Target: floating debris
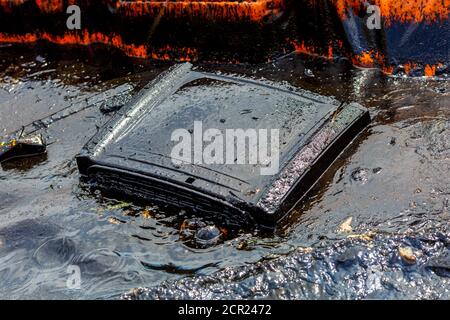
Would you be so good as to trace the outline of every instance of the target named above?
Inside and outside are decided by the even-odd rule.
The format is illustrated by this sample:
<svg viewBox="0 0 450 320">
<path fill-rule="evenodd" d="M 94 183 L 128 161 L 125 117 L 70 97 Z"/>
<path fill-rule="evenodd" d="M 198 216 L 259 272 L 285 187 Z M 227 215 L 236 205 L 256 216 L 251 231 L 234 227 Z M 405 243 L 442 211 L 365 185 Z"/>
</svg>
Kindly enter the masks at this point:
<svg viewBox="0 0 450 320">
<path fill-rule="evenodd" d="M 354 239 L 366 241 L 366 242 L 373 241 L 376 234 L 375 232 L 371 231 L 369 231 L 369 232 L 361 234 L 353 234 L 348 236 L 347 238 L 350 239 Z"/>
<path fill-rule="evenodd" d="M 400 256 L 403 260 L 404 261 L 409 264 L 415 264 L 417 260 L 417 259 L 413 251 L 410 247 L 399 247 L 398 251 Z"/>
<path fill-rule="evenodd" d="M 199 248 L 205 248 L 210 247 L 216 245 L 222 241 L 227 231 L 214 225 L 209 225 L 200 219 L 195 218 L 184 220 L 180 228 L 180 238 L 186 243 Z"/>
<path fill-rule="evenodd" d="M 118 219 L 114 217 L 110 217 L 106 220 L 110 223 L 115 225 L 119 225 L 123 222 Z"/>
<path fill-rule="evenodd" d="M 131 206 L 131 203 L 123 201 L 122 201 L 118 203 L 117 204 L 108 206 L 107 210 L 117 210 L 121 209 L 128 208 Z"/>
<path fill-rule="evenodd" d="M 242 241 L 240 242 L 239 242 L 236 248 L 236 249 L 241 250 L 247 250 L 249 249 L 249 245 L 247 241 Z"/>
<path fill-rule="evenodd" d="M 88 177 L 100 188 L 119 193 L 131 198 L 138 197 L 157 202 L 167 203 L 184 208 L 194 207 L 203 212 L 222 211 L 227 217 L 254 221 L 272 229 L 307 192 L 336 159 L 339 155 L 370 122 L 370 116 L 367 109 L 356 103 L 344 104 L 313 93 L 301 94 L 289 91 L 275 82 L 257 81 L 250 78 L 234 77 L 193 70 L 191 64 L 186 63 L 172 67 L 138 93 L 135 99 L 122 110 L 88 142 L 77 157 L 78 169 L 83 177 Z M 177 128 L 195 136 L 205 128 L 223 128 L 220 119 L 226 119 L 228 128 L 263 129 L 265 135 L 270 134 L 270 139 L 279 140 L 279 150 L 272 152 L 270 161 L 252 163 L 239 155 L 234 161 L 241 166 L 228 164 L 216 169 L 215 164 L 197 164 L 189 160 L 167 162 L 173 155 L 173 151 L 180 146 L 169 141 L 172 129 Z M 230 140 L 232 144 L 226 143 L 224 147 L 236 148 L 238 140 Z M 250 145 L 244 146 L 246 153 L 255 154 Z M 228 136 L 230 129 L 224 129 L 219 133 Z M 192 115 L 196 115 L 196 121 L 191 122 Z M 280 162 L 284 164 L 281 171 L 278 167 Z M 152 166 L 147 164 L 151 158 Z M 115 153 L 113 158 L 108 153 Z"/>
<path fill-rule="evenodd" d="M 222 236 L 222 232 L 215 226 L 208 226 L 197 230 L 195 237 L 196 241 L 204 246 L 211 246 L 216 244 L 221 240 Z"/>
<path fill-rule="evenodd" d="M 305 69 L 304 73 L 305 75 L 305 76 L 313 78 L 314 76 L 315 78 L 315 76 L 311 69 Z"/>
<path fill-rule="evenodd" d="M 149 208 L 145 208 L 142 213 L 143 218 L 148 219 L 152 218 L 154 216 L 154 212 Z"/>
<path fill-rule="evenodd" d="M 103 102 L 101 103 L 100 107 L 100 111 L 105 114 L 117 111 L 121 109 L 130 99 L 131 95 L 127 94 L 124 94 L 120 95 L 114 96 L 109 99 L 107 99 Z"/>
<path fill-rule="evenodd" d="M 18 136 L 12 136 L 3 140 L 0 140 L 0 163 L 9 160 L 18 158 L 29 157 L 45 153 L 46 151 L 46 144 L 44 139 L 42 135 L 40 134 L 31 135 L 23 137 L 22 138 L 21 134 Z"/>
<path fill-rule="evenodd" d="M 353 229 L 351 225 L 353 220 L 353 218 L 351 217 L 349 217 L 340 225 L 338 229 L 338 233 L 349 233 L 353 232 Z"/>
<path fill-rule="evenodd" d="M 352 180 L 359 182 L 362 184 L 364 184 L 368 182 L 369 178 L 369 169 L 365 168 L 358 168 L 354 170 L 351 175 Z"/>
</svg>

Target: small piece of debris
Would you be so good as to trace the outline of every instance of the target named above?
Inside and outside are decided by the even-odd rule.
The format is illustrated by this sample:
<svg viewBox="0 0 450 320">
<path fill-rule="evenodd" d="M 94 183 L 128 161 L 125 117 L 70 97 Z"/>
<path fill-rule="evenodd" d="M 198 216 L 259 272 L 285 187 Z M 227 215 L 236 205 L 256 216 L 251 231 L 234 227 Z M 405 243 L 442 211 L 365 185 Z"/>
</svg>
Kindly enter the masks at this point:
<svg viewBox="0 0 450 320">
<path fill-rule="evenodd" d="M 396 145 L 396 138 L 394 137 L 393 136 L 390 140 L 389 144 L 393 146 Z"/>
<path fill-rule="evenodd" d="M 351 217 L 349 217 L 340 225 L 338 229 L 338 233 L 349 233 L 353 232 L 353 229 L 351 225 L 352 223 L 353 218 Z"/>
<path fill-rule="evenodd" d="M 145 208 L 143 212 L 142 211 L 142 215 L 145 219 L 149 219 L 153 217 L 153 213 L 149 208 Z"/>
<path fill-rule="evenodd" d="M 305 69 L 304 72 L 305 76 L 310 77 L 315 77 L 314 72 L 313 74 L 312 70 L 308 69 Z"/>
<path fill-rule="evenodd" d="M 243 115 L 252 113 L 253 110 L 251 109 L 244 109 L 242 110 L 241 110 L 240 114 Z"/>
<path fill-rule="evenodd" d="M 381 167 L 377 167 L 377 168 L 372 169 L 373 174 L 379 174 L 382 170 L 382 168 Z"/>
<path fill-rule="evenodd" d="M 117 103 L 119 104 L 109 103 L 103 103 L 100 107 L 100 111 L 105 114 L 109 113 L 114 112 L 122 108 L 123 104 Z"/>
<path fill-rule="evenodd" d="M 249 246 L 248 242 L 246 241 L 242 241 L 238 243 L 236 249 L 239 250 L 248 250 Z"/>
<path fill-rule="evenodd" d="M 205 246 L 209 246 L 217 244 L 220 240 L 222 235 L 220 229 L 215 226 L 207 226 L 202 228 L 201 228 L 196 232 L 195 237 L 196 241 L 201 244 Z"/>
<path fill-rule="evenodd" d="M 109 217 L 108 220 L 108 222 L 112 224 L 119 225 L 121 224 L 121 221 L 114 217 Z"/>
<path fill-rule="evenodd" d="M 410 247 L 399 247 L 398 250 L 399 254 L 404 261 L 409 264 L 415 264 L 417 259 L 413 251 Z"/>
<path fill-rule="evenodd" d="M 120 95 L 114 96 L 102 102 L 102 103 L 99 108 L 101 112 L 105 114 L 117 111 L 121 109 L 131 98 L 131 96 L 127 94 L 124 94 Z"/>
<path fill-rule="evenodd" d="M 108 206 L 107 210 L 114 210 L 123 209 L 131 206 L 131 204 L 127 202 L 121 202 L 119 203 L 114 205 Z"/>
<path fill-rule="evenodd" d="M 21 134 L 17 136 L 12 136 L 5 139 L 0 140 L 0 163 L 11 159 L 28 157 L 37 155 L 42 154 L 46 152 L 46 143 L 42 135 L 40 134 L 24 136 Z"/>
<path fill-rule="evenodd" d="M 254 195 L 260 192 L 260 190 L 261 189 L 257 188 L 254 190 L 250 190 L 245 193 L 246 194 L 244 195 L 249 197 Z"/>
<path fill-rule="evenodd" d="M 219 227 L 220 232 L 222 233 L 223 237 L 227 237 L 229 233 L 228 229 L 227 229 L 223 227 Z"/>
<path fill-rule="evenodd" d="M 368 242 L 373 240 L 376 234 L 375 232 L 371 231 L 370 232 L 362 234 L 356 234 L 350 235 L 346 238 L 351 239 L 356 239 L 366 241 Z"/>
<path fill-rule="evenodd" d="M 134 288 L 128 291 L 128 292 L 124 294 L 123 299 L 128 300 L 136 299 L 145 292 L 145 289 L 143 288 Z"/>
<path fill-rule="evenodd" d="M 313 252 L 313 248 L 311 247 L 299 247 L 301 248 L 297 248 L 297 252 L 298 251 L 302 253 L 308 254 Z"/>
<path fill-rule="evenodd" d="M 253 249 L 256 242 L 255 242 L 254 238 L 246 236 L 244 236 L 242 237 L 235 240 L 237 240 L 236 247 L 237 250 L 250 251 Z"/>
<path fill-rule="evenodd" d="M 356 168 L 351 174 L 351 176 L 352 180 L 358 182 L 362 184 L 366 184 L 369 180 L 369 170 L 371 169 L 363 168 Z"/>
<path fill-rule="evenodd" d="M 35 60 L 40 63 L 42 63 L 42 64 L 46 62 L 46 59 L 43 57 L 39 55 L 37 56 L 36 56 Z"/>
</svg>

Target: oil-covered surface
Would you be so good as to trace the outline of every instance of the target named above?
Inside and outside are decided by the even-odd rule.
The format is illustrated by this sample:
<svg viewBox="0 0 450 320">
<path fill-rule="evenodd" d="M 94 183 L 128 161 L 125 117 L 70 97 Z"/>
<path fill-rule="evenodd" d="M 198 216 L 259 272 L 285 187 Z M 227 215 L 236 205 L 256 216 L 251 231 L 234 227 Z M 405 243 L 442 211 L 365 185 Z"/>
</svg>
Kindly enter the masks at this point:
<svg viewBox="0 0 450 320">
<path fill-rule="evenodd" d="M 358 102 L 370 108 L 373 119 L 371 127 L 350 146 L 318 184 L 312 197 L 296 209 L 294 214 L 273 233 L 263 232 L 254 227 L 230 228 L 225 221 L 148 203 L 133 204 L 123 200 L 114 200 L 81 185 L 74 158 L 84 144 L 129 96 L 130 85 L 137 90 L 169 65 L 143 65 L 111 55 L 95 54 L 89 49 L 84 52 L 44 52 L 36 48 L 6 47 L 0 48 L 0 129 L 2 137 L 42 118 L 46 121 L 25 127 L 42 132 L 48 144 L 47 153 L 38 157 L 3 163 L 0 169 L 0 298 L 268 298 L 450 298 L 450 180 L 450 87 L 448 81 L 419 78 L 389 77 L 374 69 L 356 69 L 345 61 L 326 61 L 293 54 L 271 64 L 253 65 L 201 65 L 200 68 L 280 81 L 341 100 Z M 79 266 L 81 273 L 80 289 L 67 286 L 72 266 Z M 62 116 L 49 120 L 54 113 Z"/>
<path fill-rule="evenodd" d="M 44 43 L 64 46 L 102 44 L 121 51 L 128 56 L 165 61 L 209 61 L 259 63 L 273 60 L 293 50 L 322 56 L 328 58 L 347 57 L 357 66 L 382 68 L 387 74 L 406 74 L 412 76 L 446 76 L 449 72 L 450 0 L 372 0 L 255 0 L 247 1 L 235 0 L 221 1 L 211 0 L 193 1 L 179 0 L 167 1 L 71 0 L 71 4 L 79 5 L 82 12 L 81 30 L 68 30 L 67 25 L 66 1 L 21 0 L 0 2 L 0 43 Z M 371 5 L 377 5 L 376 16 Z"/>
</svg>

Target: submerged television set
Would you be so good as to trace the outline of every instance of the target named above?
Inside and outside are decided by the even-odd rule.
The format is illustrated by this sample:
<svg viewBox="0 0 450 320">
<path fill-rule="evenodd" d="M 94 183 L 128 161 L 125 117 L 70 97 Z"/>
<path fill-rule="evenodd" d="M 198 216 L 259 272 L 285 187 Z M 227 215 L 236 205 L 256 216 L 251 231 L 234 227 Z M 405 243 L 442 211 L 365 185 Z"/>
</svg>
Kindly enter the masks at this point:
<svg viewBox="0 0 450 320">
<path fill-rule="evenodd" d="M 370 122 L 369 111 L 357 103 L 343 104 L 333 99 L 305 91 L 292 89 L 272 82 L 193 70 L 192 65 L 187 63 L 172 67 L 143 88 L 131 102 L 118 111 L 108 123 L 90 140 L 77 157 L 77 162 L 80 174 L 98 187 L 131 196 L 211 213 L 248 217 L 261 225 L 272 226 L 289 213 L 292 208 L 303 198 L 340 154 Z"/>
</svg>

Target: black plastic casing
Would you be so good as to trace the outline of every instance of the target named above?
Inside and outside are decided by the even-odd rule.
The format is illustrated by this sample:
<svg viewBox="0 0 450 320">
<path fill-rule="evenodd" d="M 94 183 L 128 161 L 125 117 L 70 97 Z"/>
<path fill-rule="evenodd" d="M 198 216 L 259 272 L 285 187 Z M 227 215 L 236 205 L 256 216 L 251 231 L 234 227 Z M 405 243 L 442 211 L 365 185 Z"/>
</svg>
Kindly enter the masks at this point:
<svg viewBox="0 0 450 320">
<path fill-rule="evenodd" d="M 224 215 L 251 218 L 261 225 L 272 226 L 285 216 L 308 192 L 340 154 L 370 122 L 368 110 L 357 104 L 341 104 L 335 100 L 305 91 L 290 90 L 272 83 L 231 76 L 193 71 L 191 64 L 185 63 L 172 68 L 147 85 L 128 105 L 123 107 L 87 144 L 77 157 L 77 164 L 81 175 L 103 188 L 130 196 Z M 232 164 L 174 163 L 171 153 L 176 142 L 170 140 L 174 130 L 185 129 L 192 133 L 194 121 L 201 121 L 204 130 L 216 128 L 222 131 L 229 129 L 277 129 L 279 133 L 279 169 L 274 175 L 261 175 L 262 164 Z"/>
</svg>

